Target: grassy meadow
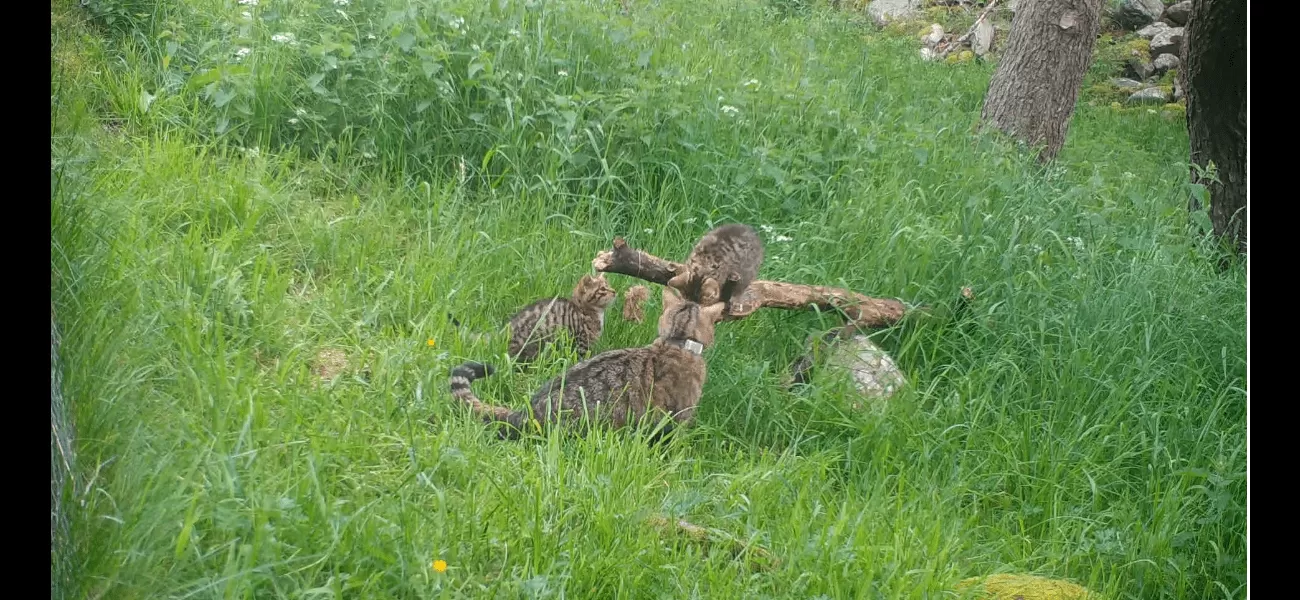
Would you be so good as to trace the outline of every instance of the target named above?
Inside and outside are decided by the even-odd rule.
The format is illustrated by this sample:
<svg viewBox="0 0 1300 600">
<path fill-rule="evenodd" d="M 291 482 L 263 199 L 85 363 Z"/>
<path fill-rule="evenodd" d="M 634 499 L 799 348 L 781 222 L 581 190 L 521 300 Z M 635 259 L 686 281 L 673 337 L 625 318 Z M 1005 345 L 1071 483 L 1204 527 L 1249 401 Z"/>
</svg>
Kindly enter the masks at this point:
<svg viewBox="0 0 1300 600">
<path fill-rule="evenodd" d="M 1246 278 L 1243 266 L 1220 273 L 1203 216 L 1187 214 L 1187 126 L 1174 114 L 1079 104 L 1060 160 L 1040 168 L 1026 149 L 974 130 L 993 65 L 922 63 L 915 36 L 877 31 L 857 14 L 775 0 L 630 0 L 628 15 L 615 0 L 90 0 L 51 0 L 51 291 L 63 336 L 64 386 L 78 432 L 71 547 L 61 551 L 75 574 L 55 585 L 72 598 L 950 598 L 959 579 L 994 573 L 1031 573 L 1074 581 L 1114 599 L 1246 597 Z M 720 326 L 696 427 L 660 449 L 627 432 L 500 441 L 449 399 L 447 371 L 465 359 L 502 363 L 503 340 L 468 335 L 491 330 L 529 300 L 566 293 L 616 235 L 656 255 L 680 260 L 710 226 L 733 220 L 764 228 L 763 278 L 843 287 L 940 307 L 970 285 L 978 296 L 969 319 L 913 318 L 874 336 L 906 372 L 911 385 L 879 407 L 862 409 L 843 379 L 823 371 L 805 391 L 781 385 L 807 336 L 836 324 L 834 316 L 772 310 Z M 779 559 L 765 570 L 723 548 L 664 535 L 644 521 L 653 514 L 675 516 L 734 537 Z M 483 399 L 521 408 L 531 390 L 575 359 L 558 354 L 530 372 L 502 372 L 474 386 Z M 615 303 L 597 351 L 652 341 L 660 294 L 654 285 L 646 324 L 624 322 Z M 609 274 L 620 293 L 637 280 Z"/>
</svg>

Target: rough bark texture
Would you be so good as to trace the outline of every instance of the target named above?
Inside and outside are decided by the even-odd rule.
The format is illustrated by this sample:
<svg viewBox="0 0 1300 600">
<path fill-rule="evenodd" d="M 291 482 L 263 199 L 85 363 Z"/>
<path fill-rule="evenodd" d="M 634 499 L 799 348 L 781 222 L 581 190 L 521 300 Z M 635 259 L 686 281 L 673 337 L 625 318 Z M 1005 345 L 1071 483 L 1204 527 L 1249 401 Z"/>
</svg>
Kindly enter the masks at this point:
<svg viewBox="0 0 1300 600">
<path fill-rule="evenodd" d="M 1187 121 L 1191 151 L 1190 162 L 1203 168 L 1212 162 L 1216 166 L 1218 182 L 1198 177 L 1197 169 L 1192 168 L 1192 181 L 1205 185 L 1210 193 L 1210 218 L 1216 235 L 1234 246 L 1238 253 L 1246 253 L 1247 181 L 1247 112 L 1246 61 L 1247 6 L 1243 0 L 1193 0 L 1182 53 L 1183 70 L 1179 74 L 1187 100 Z M 1199 202 L 1193 197 L 1190 204 L 1191 210 L 1200 210 Z"/>
<path fill-rule="evenodd" d="M 1038 158 L 1043 162 L 1053 159 L 1062 147 L 1084 77 L 1091 63 L 1095 43 L 1100 27 L 1100 14 L 1103 0 L 1036 0 L 1024 4 L 1015 14 L 1002 58 L 991 80 L 982 113 L 983 123 L 1014 136 L 1033 146 L 1042 147 Z"/>
<path fill-rule="evenodd" d="M 778 308 L 790 310 L 807 310 L 814 306 L 823 310 L 842 310 L 850 321 L 861 327 L 885 327 L 898 322 L 906 312 L 905 306 L 899 300 L 871 298 L 855 292 L 838 288 L 758 280 L 753 282 L 741 296 L 733 299 L 724 320 L 735 320 L 749 316 L 760 308 Z M 629 247 L 622 238 L 616 238 L 612 250 L 600 252 L 593 261 L 593 266 L 597 271 L 623 274 L 663 285 L 683 268 L 682 264 L 659 258 Z"/>
<path fill-rule="evenodd" d="M 65 491 L 72 483 L 72 468 L 74 461 L 72 444 L 73 434 L 67 408 L 61 392 L 60 362 L 58 357 L 59 339 L 55 321 L 54 308 L 51 304 L 51 517 L 51 598 L 63 598 L 69 594 L 71 556 L 70 551 L 68 507 L 63 502 Z"/>
</svg>

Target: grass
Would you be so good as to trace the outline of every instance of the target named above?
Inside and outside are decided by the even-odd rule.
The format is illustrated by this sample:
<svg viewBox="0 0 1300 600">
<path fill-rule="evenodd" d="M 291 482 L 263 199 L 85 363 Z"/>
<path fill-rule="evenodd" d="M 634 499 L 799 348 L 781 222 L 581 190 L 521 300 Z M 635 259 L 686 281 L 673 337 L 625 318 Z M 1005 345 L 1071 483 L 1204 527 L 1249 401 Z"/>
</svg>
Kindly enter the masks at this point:
<svg viewBox="0 0 1300 600">
<path fill-rule="evenodd" d="M 913 37 L 876 34 L 857 18 L 815 7 L 792 15 L 753 1 L 634 3 L 629 17 L 613 2 L 263 2 L 256 6 L 191 0 L 52 3 L 52 270 L 65 359 L 64 388 L 79 436 L 69 598 L 509 597 L 934 598 L 965 577 L 1015 571 L 1073 580 L 1114 598 L 1245 597 L 1245 269 L 1218 272 L 1201 216 L 1186 214 L 1187 139 L 1181 120 L 1080 105 L 1058 163 L 1040 169 L 1027 151 L 973 131 L 992 65 L 921 63 Z M 972 321 L 912 320 L 877 335 L 913 383 L 879 411 L 855 411 L 843 380 L 822 373 L 809 393 L 791 394 L 778 385 L 806 336 L 834 322 L 811 313 L 768 312 L 720 327 L 696 428 L 661 450 L 625 433 L 501 442 L 449 401 L 446 371 L 464 359 L 500 360 L 500 342 L 469 342 L 532 298 L 566 292 L 616 234 L 657 255 L 680 258 L 711 224 L 734 220 L 771 227 L 763 278 L 834 285 L 915 302 L 945 302 L 968 284 L 980 295 Z M 655 513 L 677 516 L 771 551 L 781 565 L 757 572 L 724 550 L 664 537 L 643 519 Z M 480 396 L 514 406 L 573 357 L 560 356 L 530 373 L 503 373 L 475 385 Z M 646 325 L 623 322 L 615 305 L 599 350 L 649 343 L 659 300 L 652 296 Z M 635 282 L 610 275 L 620 292 Z"/>
</svg>

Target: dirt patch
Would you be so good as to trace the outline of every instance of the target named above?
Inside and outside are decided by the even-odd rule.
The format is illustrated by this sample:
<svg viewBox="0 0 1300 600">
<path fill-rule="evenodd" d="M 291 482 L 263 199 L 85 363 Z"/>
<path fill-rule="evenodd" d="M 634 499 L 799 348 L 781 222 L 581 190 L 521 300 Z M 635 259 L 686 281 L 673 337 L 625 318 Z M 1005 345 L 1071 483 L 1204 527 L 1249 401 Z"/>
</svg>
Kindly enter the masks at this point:
<svg viewBox="0 0 1300 600">
<path fill-rule="evenodd" d="M 346 354 L 341 350 L 333 348 L 327 348 L 321 350 L 316 356 L 312 364 L 312 371 L 321 379 L 327 381 L 333 379 L 348 368 L 348 362 Z"/>
</svg>

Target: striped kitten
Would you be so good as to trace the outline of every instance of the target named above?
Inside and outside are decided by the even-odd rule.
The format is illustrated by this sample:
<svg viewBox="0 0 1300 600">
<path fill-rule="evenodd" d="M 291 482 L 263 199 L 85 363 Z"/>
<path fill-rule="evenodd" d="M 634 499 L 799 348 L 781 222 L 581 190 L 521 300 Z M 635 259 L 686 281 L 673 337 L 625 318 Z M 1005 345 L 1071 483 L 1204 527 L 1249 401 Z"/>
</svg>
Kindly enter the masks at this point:
<svg viewBox="0 0 1300 600">
<path fill-rule="evenodd" d="M 571 367 L 567 372 L 543 385 L 532 397 L 530 410 L 516 411 L 483 403 L 472 393 L 471 382 L 495 372 L 490 365 L 470 362 L 451 370 L 450 389 L 453 397 L 468 404 L 476 416 L 490 423 L 505 423 L 501 437 L 516 438 L 529 420 L 536 427 L 559 423 L 580 424 L 584 415 L 592 422 L 620 428 L 637 422 L 649 413 L 654 417 L 670 416 L 674 425 L 687 424 L 693 419 L 706 377 L 706 364 L 700 353 L 713 342 L 715 324 L 726 307 L 721 302 L 707 307 L 682 299 L 676 290 L 664 288 L 663 300 L 664 308 L 658 324 L 658 338 L 648 346 L 607 351 Z"/>
<path fill-rule="evenodd" d="M 509 320 L 510 338 L 508 349 L 509 355 L 518 362 L 525 363 L 533 361 L 545 347 L 558 341 L 560 331 L 567 330 L 572 337 L 578 354 L 585 357 L 602 334 L 605 311 L 616 297 L 616 292 L 602 274 L 597 276 L 585 275 L 580 279 L 569 298 L 556 297 L 539 300 L 523 308 Z"/>
<path fill-rule="evenodd" d="M 682 291 L 687 297 L 705 305 L 720 301 L 731 304 L 733 298 L 739 297 L 756 277 L 764 256 L 762 242 L 752 228 L 743 224 L 727 224 L 712 230 L 699 240 L 685 264 L 685 270 L 668 281 L 668 285 Z"/>
</svg>

